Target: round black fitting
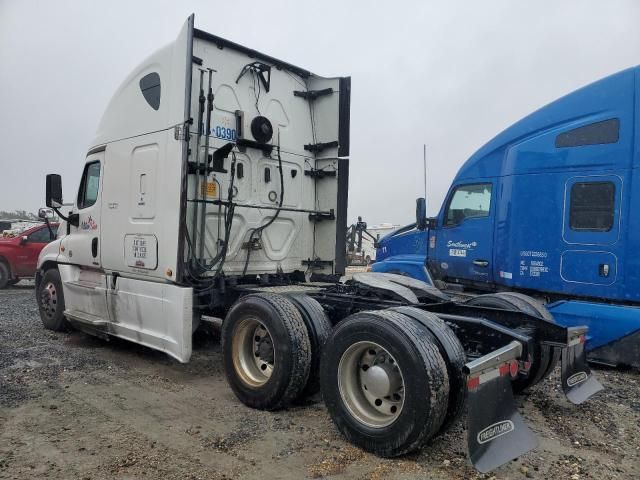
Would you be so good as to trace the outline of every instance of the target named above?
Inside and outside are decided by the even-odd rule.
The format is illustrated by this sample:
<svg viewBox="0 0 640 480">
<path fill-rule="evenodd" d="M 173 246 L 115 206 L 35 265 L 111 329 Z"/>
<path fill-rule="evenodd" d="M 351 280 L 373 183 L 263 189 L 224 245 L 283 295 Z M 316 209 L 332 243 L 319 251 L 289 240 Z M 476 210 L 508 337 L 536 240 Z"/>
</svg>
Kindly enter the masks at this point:
<svg viewBox="0 0 640 480">
<path fill-rule="evenodd" d="M 272 137 L 273 133 L 273 128 L 271 122 L 266 117 L 262 116 L 257 116 L 252 120 L 251 125 L 251 132 L 255 140 L 259 143 L 266 143 L 270 141 Z"/>
</svg>

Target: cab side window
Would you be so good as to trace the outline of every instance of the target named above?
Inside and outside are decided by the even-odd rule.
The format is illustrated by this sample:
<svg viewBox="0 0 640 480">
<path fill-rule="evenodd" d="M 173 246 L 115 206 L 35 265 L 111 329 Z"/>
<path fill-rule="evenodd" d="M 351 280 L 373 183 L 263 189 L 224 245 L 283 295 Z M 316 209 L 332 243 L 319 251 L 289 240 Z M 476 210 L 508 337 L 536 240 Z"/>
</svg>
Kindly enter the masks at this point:
<svg viewBox="0 0 640 480">
<path fill-rule="evenodd" d="M 84 170 L 80 186 L 78 197 L 78 208 L 83 209 L 91 206 L 95 204 L 98 196 L 100 175 L 100 161 L 87 163 Z"/>
<path fill-rule="evenodd" d="M 480 218 L 489 216 L 491 202 L 492 184 L 487 183 L 485 184 L 474 184 L 458 186 L 451 197 L 446 211 L 445 226 L 450 226 L 457 225 L 467 218 Z"/>
<path fill-rule="evenodd" d="M 570 208 L 570 228 L 575 231 L 608 232 L 613 228 L 615 211 L 615 185 L 611 182 L 584 182 L 576 183 L 571 187 Z"/>
</svg>

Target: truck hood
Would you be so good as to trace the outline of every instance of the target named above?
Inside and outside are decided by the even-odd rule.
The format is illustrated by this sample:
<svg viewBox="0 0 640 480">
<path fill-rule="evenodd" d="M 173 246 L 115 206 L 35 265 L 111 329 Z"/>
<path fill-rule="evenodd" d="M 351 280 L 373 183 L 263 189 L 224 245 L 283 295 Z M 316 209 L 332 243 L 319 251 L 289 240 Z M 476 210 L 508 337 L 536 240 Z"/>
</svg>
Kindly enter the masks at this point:
<svg viewBox="0 0 640 480">
<path fill-rule="evenodd" d="M 429 230 L 417 230 L 415 223 L 405 226 L 387 235 L 380 240 L 378 244 L 378 248 L 376 254 L 376 262 L 380 261 L 386 258 L 401 254 L 422 255 L 426 255 L 427 251 L 427 242 Z"/>
</svg>

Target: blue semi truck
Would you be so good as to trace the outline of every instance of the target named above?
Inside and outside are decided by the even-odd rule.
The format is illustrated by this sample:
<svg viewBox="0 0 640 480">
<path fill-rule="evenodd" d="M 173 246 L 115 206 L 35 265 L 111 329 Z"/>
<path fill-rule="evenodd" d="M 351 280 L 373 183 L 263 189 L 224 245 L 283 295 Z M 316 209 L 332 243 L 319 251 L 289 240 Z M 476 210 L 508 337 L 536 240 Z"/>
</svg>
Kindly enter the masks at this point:
<svg viewBox="0 0 640 480">
<path fill-rule="evenodd" d="M 613 365 L 640 366 L 640 213 L 640 66 L 625 70 L 570 93 L 517 122 L 490 141 L 469 158 L 456 175 L 437 217 L 426 218 L 425 199 L 418 199 L 415 222 L 379 240 L 374 271 L 407 275 L 436 285 L 443 290 L 468 297 L 471 304 L 499 307 L 501 292 L 522 292 L 542 300 L 556 322 L 564 326 L 588 325 L 587 348 L 591 360 Z"/>
</svg>

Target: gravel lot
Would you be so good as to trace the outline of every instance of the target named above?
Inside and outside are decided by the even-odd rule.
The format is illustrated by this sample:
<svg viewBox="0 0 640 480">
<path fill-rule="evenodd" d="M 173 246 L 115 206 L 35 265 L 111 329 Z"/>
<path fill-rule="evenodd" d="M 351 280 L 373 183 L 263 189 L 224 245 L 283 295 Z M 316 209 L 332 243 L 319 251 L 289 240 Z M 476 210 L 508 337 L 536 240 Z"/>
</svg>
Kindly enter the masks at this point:
<svg viewBox="0 0 640 480">
<path fill-rule="evenodd" d="M 214 335 L 197 334 L 192 362 L 184 366 L 157 352 L 118 340 L 108 342 L 77 332 L 67 334 L 48 332 L 41 327 L 31 285 L 22 284 L 0 292 L 0 478 L 106 479 L 117 478 L 181 479 L 186 478 L 354 478 L 358 479 L 415 478 L 502 478 L 627 479 L 640 477 L 640 373 L 599 370 L 595 372 L 607 390 L 579 408 L 569 404 L 559 390 L 559 371 L 526 397 L 519 398 L 521 410 L 541 440 L 538 449 L 488 475 L 479 475 L 469 466 L 465 454 L 465 434 L 461 422 L 418 454 L 395 460 L 380 459 L 349 445 L 339 436 L 319 399 L 282 412 L 268 413 L 248 409 L 237 401 L 225 382 L 221 366 L 220 347 Z"/>
</svg>

